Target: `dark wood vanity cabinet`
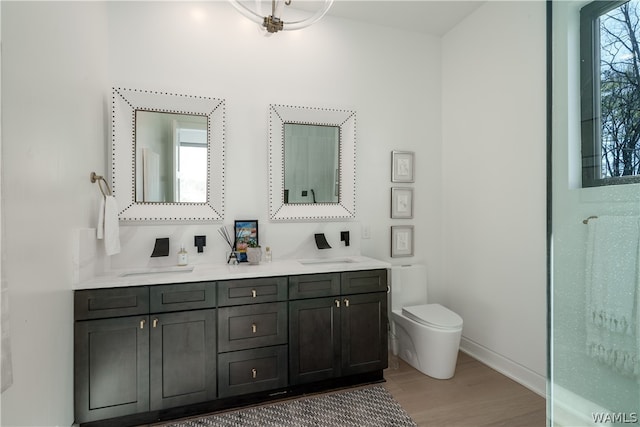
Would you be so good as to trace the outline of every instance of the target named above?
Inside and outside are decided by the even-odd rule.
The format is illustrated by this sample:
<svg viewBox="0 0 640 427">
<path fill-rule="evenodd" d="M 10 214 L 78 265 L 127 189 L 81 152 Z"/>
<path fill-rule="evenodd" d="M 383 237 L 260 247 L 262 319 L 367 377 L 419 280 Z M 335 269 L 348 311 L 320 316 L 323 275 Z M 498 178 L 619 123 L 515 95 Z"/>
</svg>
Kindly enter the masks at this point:
<svg viewBox="0 0 640 427">
<path fill-rule="evenodd" d="M 269 399 L 271 395 L 294 394 L 352 384 L 382 380 L 382 370 L 387 367 L 387 269 L 350 272 L 252 278 L 218 281 L 86 290 L 77 290 L 74 294 L 75 320 L 74 367 L 76 423 L 96 425 L 140 425 L 184 415 L 218 410 L 247 402 L 255 403 Z"/>
<path fill-rule="evenodd" d="M 298 299 L 289 302 L 289 348 L 290 382 L 294 384 L 303 384 L 345 376 L 381 370 L 387 367 L 387 279 L 386 270 L 367 271 L 299 276 L 296 281 L 290 283 L 290 287 L 296 287 L 294 294 Z M 349 292 L 362 292 L 355 295 Z"/>
<path fill-rule="evenodd" d="M 75 304 L 74 356 L 75 412 L 76 422 L 83 423 L 179 406 L 216 399 L 216 349 L 215 282 L 202 282 L 176 285 L 164 285 L 76 291 L 74 296 Z M 139 315 L 117 317 L 134 312 Z"/>
</svg>

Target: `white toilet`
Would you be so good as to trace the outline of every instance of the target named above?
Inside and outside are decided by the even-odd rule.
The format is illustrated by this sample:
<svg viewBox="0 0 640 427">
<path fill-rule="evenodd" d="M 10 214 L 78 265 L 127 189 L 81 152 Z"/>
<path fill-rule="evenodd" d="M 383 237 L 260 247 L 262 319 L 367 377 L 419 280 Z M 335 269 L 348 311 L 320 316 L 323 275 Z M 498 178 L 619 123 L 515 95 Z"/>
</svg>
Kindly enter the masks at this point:
<svg viewBox="0 0 640 427">
<path fill-rule="evenodd" d="M 391 268 L 391 330 L 392 352 L 423 373 L 436 379 L 448 379 L 454 375 L 463 324 L 463 320 L 459 315 L 439 304 L 427 304 L 427 277 L 426 266 L 419 265 L 395 266 Z"/>
</svg>

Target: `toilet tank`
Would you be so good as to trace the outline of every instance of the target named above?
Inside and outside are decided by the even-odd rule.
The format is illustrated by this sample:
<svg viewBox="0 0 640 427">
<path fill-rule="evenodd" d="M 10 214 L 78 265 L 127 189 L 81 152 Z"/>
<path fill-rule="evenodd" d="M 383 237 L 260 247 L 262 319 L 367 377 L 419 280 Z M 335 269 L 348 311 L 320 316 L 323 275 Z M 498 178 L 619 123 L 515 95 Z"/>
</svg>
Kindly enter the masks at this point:
<svg viewBox="0 0 640 427">
<path fill-rule="evenodd" d="M 405 306 L 427 304 L 427 270 L 425 265 L 408 265 L 406 266 L 393 266 L 391 269 L 391 306 L 392 310 L 398 310 Z"/>
</svg>

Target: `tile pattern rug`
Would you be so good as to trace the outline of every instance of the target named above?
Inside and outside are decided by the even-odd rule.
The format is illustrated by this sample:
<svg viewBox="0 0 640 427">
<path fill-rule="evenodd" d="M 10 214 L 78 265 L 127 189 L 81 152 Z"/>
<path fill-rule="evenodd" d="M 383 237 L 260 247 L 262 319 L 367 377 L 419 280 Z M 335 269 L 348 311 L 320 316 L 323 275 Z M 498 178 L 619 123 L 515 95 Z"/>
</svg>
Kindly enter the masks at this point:
<svg viewBox="0 0 640 427">
<path fill-rule="evenodd" d="M 330 427 L 363 426 L 371 427 L 380 426 L 418 426 L 382 385 L 360 389 L 321 395 L 230 412 L 162 425 L 168 427 L 229 427 L 233 426 L 254 427 L 272 426 L 277 427 L 309 426 Z"/>
</svg>

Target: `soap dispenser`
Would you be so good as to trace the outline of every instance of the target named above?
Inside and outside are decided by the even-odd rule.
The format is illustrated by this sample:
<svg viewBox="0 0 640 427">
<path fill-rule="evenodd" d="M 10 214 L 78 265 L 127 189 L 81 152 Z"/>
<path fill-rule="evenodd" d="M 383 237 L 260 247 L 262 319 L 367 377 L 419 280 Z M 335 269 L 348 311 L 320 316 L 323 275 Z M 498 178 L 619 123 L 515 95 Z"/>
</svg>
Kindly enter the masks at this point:
<svg viewBox="0 0 640 427">
<path fill-rule="evenodd" d="M 185 245 L 182 245 L 180 250 L 178 253 L 178 266 L 186 266 L 188 263 L 188 254 L 184 246 Z"/>
</svg>

